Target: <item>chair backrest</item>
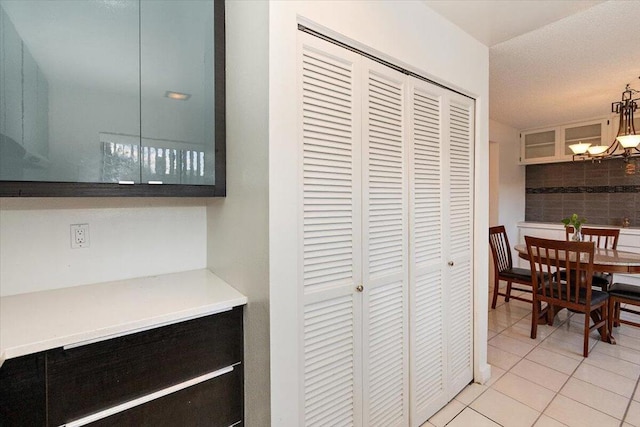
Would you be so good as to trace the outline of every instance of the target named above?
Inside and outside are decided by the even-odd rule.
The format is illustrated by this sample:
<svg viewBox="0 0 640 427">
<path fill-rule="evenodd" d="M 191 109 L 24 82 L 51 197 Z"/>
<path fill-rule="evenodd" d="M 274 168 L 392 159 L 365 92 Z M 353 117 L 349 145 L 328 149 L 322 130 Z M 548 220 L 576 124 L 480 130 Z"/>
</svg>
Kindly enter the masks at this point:
<svg viewBox="0 0 640 427">
<path fill-rule="evenodd" d="M 510 245 L 504 225 L 489 227 L 489 241 L 492 253 L 494 264 L 494 269 L 496 273 L 498 273 L 512 268 L 512 258 Z"/>
<path fill-rule="evenodd" d="M 581 227 L 581 232 L 583 236 L 583 241 L 595 242 L 598 248 L 609 249 L 616 249 L 620 232 L 620 229 Z M 574 232 L 574 228 L 570 226 L 565 227 L 566 235 L 566 240 L 569 241 L 571 236 Z"/>
<path fill-rule="evenodd" d="M 592 293 L 593 261 L 595 246 L 593 242 L 576 242 L 545 239 L 525 236 L 531 267 L 534 289 L 538 296 L 550 304 L 569 308 L 590 306 Z M 561 271 L 571 271 L 571 274 L 565 274 L 561 276 Z M 584 298 L 580 304 L 580 296 Z"/>
</svg>

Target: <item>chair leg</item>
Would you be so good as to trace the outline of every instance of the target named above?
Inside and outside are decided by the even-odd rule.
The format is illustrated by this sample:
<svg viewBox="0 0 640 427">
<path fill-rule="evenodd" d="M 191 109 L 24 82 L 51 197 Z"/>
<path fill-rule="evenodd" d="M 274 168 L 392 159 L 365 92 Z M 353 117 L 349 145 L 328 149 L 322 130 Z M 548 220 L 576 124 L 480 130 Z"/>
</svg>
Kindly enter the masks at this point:
<svg viewBox="0 0 640 427">
<path fill-rule="evenodd" d="M 605 330 L 605 334 L 601 334 L 601 340 L 607 342 L 611 342 L 610 336 L 611 332 L 611 330 L 609 327 L 609 319 L 611 315 L 611 313 L 609 309 L 608 301 L 601 307 L 602 318 L 605 322 L 603 327 Z"/>
<path fill-rule="evenodd" d="M 607 305 L 608 316 L 607 319 L 607 330 L 609 335 L 611 335 L 612 334 L 614 318 L 615 308 L 615 299 L 611 297 L 610 297 L 606 305 Z"/>
<path fill-rule="evenodd" d="M 585 313 L 585 320 L 583 334 L 584 334 L 583 355 L 584 358 L 588 357 L 588 352 L 590 325 L 590 320 L 591 318 L 589 313 Z"/>
<path fill-rule="evenodd" d="M 615 301 L 614 309 L 612 314 L 614 319 L 614 324 L 615 328 L 620 326 L 620 322 L 619 322 L 621 314 L 620 307 L 621 309 L 621 305 L 619 301 Z"/>
<path fill-rule="evenodd" d="M 512 288 L 512 282 L 510 281 L 507 282 L 507 287 L 505 299 L 505 302 L 509 302 L 510 297 Z"/>
<path fill-rule="evenodd" d="M 499 278 L 496 276 L 494 280 L 494 289 L 493 293 L 491 309 L 495 309 L 497 301 L 499 289 Z"/>
<path fill-rule="evenodd" d="M 549 326 L 553 326 L 555 318 L 555 315 L 558 313 L 555 311 L 559 309 L 554 306 L 547 305 L 546 318 L 547 323 Z"/>
<path fill-rule="evenodd" d="M 536 339 L 537 335 L 537 329 L 539 313 L 541 308 L 541 303 L 534 298 L 532 306 L 531 334 L 530 335 L 531 339 Z"/>
</svg>

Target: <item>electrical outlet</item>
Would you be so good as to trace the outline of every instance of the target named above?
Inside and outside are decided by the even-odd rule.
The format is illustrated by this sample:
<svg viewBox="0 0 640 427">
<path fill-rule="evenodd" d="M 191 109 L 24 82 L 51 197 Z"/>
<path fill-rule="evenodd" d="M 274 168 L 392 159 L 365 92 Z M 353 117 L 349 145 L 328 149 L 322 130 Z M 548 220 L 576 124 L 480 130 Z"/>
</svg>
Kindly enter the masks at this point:
<svg viewBox="0 0 640 427">
<path fill-rule="evenodd" d="M 90 243 L 89 236 L 89 224 L 73 224 L 70 226 L 71 234 L 71 248 L 88 248 Z"/>
</svg>

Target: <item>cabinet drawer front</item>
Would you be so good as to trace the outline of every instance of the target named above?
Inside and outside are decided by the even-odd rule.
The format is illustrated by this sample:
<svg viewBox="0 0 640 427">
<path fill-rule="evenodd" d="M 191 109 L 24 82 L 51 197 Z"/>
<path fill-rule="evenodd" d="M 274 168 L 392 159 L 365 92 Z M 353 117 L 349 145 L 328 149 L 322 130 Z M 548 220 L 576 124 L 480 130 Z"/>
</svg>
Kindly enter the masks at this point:
<svg viewBox="0 0 640 427">
<path fill-rule="evenodd" d="M 242 321 L 242 307 L 236 307 L 231 311 L 179 323 L 66 350 L 58 349 L 49 352 L 47 361 L 49 416 L 49 425 L 60 425 L 102 410 L 242 361 L 243 342 Z"/>
<path fill-rule="evenodd" d="M 118 427 L 131 426 L 142 427 L 146 426 L 161 427 L 165 426 L 170 427 L 178 426 L 187 427 L 229 427 L 241 421 L 243 413 L 242 394 L 242 366 L 238 364 L 233 371 L 218 377 L 171 394 L 87 425 L 93 427 Z"/>
<path fill-rule="evenodd" d="M 46 417 L 45 376 L 45 353 L 37 353 L 12 359 L 6 360 L 0 369 L 0 426 L 4 427 L 37 426 L 44 426 Z"/>
</svg>

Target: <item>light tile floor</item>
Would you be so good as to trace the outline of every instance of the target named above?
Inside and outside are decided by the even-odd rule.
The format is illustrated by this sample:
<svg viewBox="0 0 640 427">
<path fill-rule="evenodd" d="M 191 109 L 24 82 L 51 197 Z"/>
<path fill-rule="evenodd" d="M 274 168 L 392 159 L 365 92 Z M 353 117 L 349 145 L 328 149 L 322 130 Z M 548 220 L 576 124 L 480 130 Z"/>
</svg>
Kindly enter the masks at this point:
<svg viewBox="0 0 640 427">
<path fill-rule="evenodd" d="M 600 341 L 597 331 L 591 334 L 589 358 L 582 358 L 582 338 L 583 315 L 560 311 L 553 326 L 539 325 L 537 339 L 530 339 L 531 304 L 514 300 L 507 303 L 500 296 L 496 310 L 489 309 L 488 360 L 492 367 L 492 377 L 485 385 L 471 384 L 421 427 L 482 427 L 487 426 L 522 427 L 530 426 L 543 427 L 567 426 L 584 427 L 640 427 L 640 329 L 625 324 L 613 330 L 618 345 L 613 345 Z"/>
</svg>

